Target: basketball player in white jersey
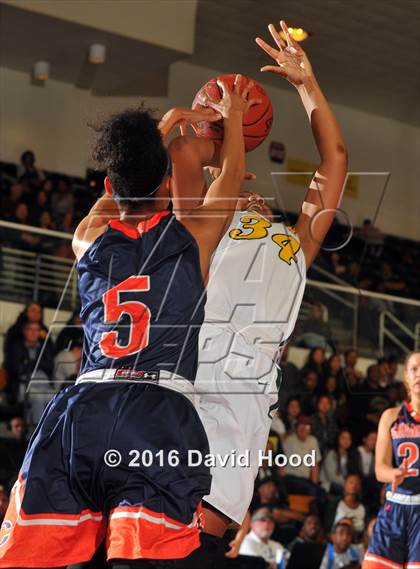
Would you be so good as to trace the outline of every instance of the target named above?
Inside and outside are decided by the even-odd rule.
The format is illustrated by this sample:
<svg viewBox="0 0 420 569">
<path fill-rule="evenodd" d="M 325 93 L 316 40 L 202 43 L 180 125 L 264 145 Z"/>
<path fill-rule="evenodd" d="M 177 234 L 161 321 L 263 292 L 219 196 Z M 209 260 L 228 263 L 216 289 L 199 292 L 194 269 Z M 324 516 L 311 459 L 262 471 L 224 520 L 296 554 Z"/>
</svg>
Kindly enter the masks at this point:
<svg viewBox="0 0 420 569">
<path fill-rule="evenodd" d="M 205 530 L 208 534 L 221 537 L 232 520 L 241 525 L 251 501 L 255 477 L 257 473 L 259 452 L 265 449 L 271 421 L 270 412 L 276 407 L 278 370 L 275 364 L 279 344 L 285 343 L 293 331 L 305 288 L 306 272 L 315 258 L 335 216 L 345 184 L 347 168 L 347 157 L 344 140 L 334 115 L 317 82 L 307 57 L 301 48 L 289 35 L 285 21 L 279 23 L 287 39 L 283 41 L 272 24 L 268 28 L 278 48 L 273 48 L 258 37 L 256 43 L 275 60 L 277 65 L 263 67 L 260 71 L 271 71 L 284 77 L 296 88 L 308 116 L 320 158 L 320 163 L 306 194 L 295 228 L 267 218 L 260 202 L 253 195 L 247 211 L 237 211 L 229 229 L 220 243 L 213 257 L 208 284 L 205 322 L 200 333 L 200 360 L 196 383 L 200 398 L 200 414 L 208 436 L 212 455 L 220 455 L 227 463 L 214 465 L 211 493 L 206 497 Z M 214 141 L 183 136 L 175 140 L 170 147 L 173 164 L 173 200 L 175 213 L 181 218 L 189 214 L 206 192 L 202 166 L 213 162 L 217 151 Z M 218 101 L 208 100 L 208 105 L 218 111 Z M 246 456 L 234 463 L 240 453 Z M 244 208 L 244 199 L 238 204 Z"/>
</svg>

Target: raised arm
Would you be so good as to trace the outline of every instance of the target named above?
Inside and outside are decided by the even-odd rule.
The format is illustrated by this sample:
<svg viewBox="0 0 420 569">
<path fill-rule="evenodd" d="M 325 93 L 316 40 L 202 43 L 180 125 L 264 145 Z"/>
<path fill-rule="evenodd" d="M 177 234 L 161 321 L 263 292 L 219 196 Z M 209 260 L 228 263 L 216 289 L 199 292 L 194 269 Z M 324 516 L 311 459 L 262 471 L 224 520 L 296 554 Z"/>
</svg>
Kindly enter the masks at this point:
<svg viewBox="0 0 420 569">
<path fill-rule="evenodd" d="M 341 200 L 347 173 L 347 152 L 342 134 L 333 112 L 324 96 L 316 79 L 309 61 L 304 51 L 290 36 L 285 22 L 281 20 L 280 25 L 287 39 L 285 44 L 272 24 L 268 28 L 278 48 L 274 49 L 260 38 L 256 38 L 257 44 L 276 61 L 277 65 L 264 66 L 260 71 L 277 73 L 288 80 L 298 91 L 310 122 L 315 142 L 320 155 L 320 163 L 306 194 L 296 226 L 296 230 L 300 240 L 308 268 L 316 257 L 323 241 L 334 219 Z"/>
<path fill-rule="evenodd" d="M 194 236 L 199 246 L 200 252 L 200 259 L 203 275 L 207 274 L 212 254 L 225 232 L 232 218 L 245 174 L 245 154 L 242 127 L 243 115 L 257 100 L 248 100 L 249 91 L 252 85 L 250 81 L 244 88 L 240 86 L 242 79 L 239 74 L 235 80 L 234 87 L 232 91 L 220 80 L 219 85 L 222 90 L 222 98 L 218 101 L 208 98 L 206 102 L 209 106 L 222 115 L 224 124 L 224 136 L 220 151 L 220 175 L 210 186 L 204 198 L 201 206 L 189 211 L 188 215 L 182 215 L 181 221 Z M 209 148 L 208 159 L 214 157 L 214 143 L 210 143 Z M 203 155 L 197 157 L 197 165 L 202 172 L 203 165 Z M 177 166 L 177 160 L 174 156 L 174 170 Z M 189 172 L 185 170 L 184 175 L 188 178 Z M 179 183 L 176 178 L 175 174 L 174 183 Z"/>
<path fill-rule="evenodd" d="M 73 251 L 77 260 L 81 258 L 92 242 L 103 233 L 107 224 L 111 219 L 120 217 L 118 207 L 115 201 L 112 197 L 112 191 L 108 179 L 105 179 L 105 194 L 97 200 L 89 212 L 76 228 L 72 242 Z"/>
</svg>

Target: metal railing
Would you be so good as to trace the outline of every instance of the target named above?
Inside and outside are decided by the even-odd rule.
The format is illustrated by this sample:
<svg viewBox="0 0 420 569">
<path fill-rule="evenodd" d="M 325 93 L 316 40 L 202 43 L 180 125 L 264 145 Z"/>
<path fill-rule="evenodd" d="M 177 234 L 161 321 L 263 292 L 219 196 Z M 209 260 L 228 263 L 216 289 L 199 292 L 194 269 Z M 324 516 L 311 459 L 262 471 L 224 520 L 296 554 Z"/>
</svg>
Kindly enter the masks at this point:
<svg viewBox="0 0 420 569">
<path fill-rule="evenodd" d="M 310 306 L 313 301 L 321 302 L 326 308 L 334 342 L 340 349 L 357 348 L 362 354 L 364 345 L 367 352 L 376 351 L 376 355 L 383 355 L 390 346 L 396 349 L 401 356 L 406 351 L 420 348 L 420 301 L 357 289 L 324 269 L 314 265 L 312 269 L 333 283 L 308 278 L 306 292 L 299 319 L 304 328 L 310 317 Z M 3 244 L 0 250 L 0 298 L 26 303 L 31 300 L 39 301 L 45 306 L 74 310 L 78 307 L 77 278 L 73 260 L 52 254 L 23 250 L 7 243 L 10 233 L 21 234 L 25 232 L 42 236 L 50 244 L 55 240 L 58 244 L 64 241 L 68 243 L 73 235 L 9 222 L 0 221 L 0 229 Z"/>
<path fill-rule="evenodd" d="M 73 270 L 74 260 L 52 254 L 37 251 L 25 250 L 14 245 L 23 233 L 41 237 L 40 243 L 47 243 L 50 249 L 58 248 L 64 242 L 70 242 L 72 238 L 71 234 L 24 225 L 11 222 L 1 221 L 0 226 L 1 235 L 0 264 L 0 298 L 17 302 L 40 301 L 44 306 L 55 307 L 61 299 L 61 309 L 74 310 L 78 305 L 77 279 L 75 271 Z"/>
</svg>

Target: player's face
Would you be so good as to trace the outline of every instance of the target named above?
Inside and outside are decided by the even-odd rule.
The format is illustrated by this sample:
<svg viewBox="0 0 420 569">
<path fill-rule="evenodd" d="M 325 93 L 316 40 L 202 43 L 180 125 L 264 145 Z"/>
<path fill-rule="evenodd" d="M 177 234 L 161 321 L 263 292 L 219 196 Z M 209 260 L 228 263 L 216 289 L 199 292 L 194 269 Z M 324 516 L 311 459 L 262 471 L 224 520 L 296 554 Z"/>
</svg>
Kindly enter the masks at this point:
<svg viewBox="0 0 420 569">
<path fill-rule="evenodd" d="M 411 396 L 420 397 L 420 353 L 414 353 L 409 359 L 406 365 L 404 376 L 407 385 Z"/>
<path fill-rule="evenodd" d="M 236 209 L 240 211 L 253 210 L 270 219 L 271 219 L 273 214 L 271 210 L 261 195 L 255 192 L 241 192 L 240 197 L 237 203 L 237 207 Z"/>
</svg>

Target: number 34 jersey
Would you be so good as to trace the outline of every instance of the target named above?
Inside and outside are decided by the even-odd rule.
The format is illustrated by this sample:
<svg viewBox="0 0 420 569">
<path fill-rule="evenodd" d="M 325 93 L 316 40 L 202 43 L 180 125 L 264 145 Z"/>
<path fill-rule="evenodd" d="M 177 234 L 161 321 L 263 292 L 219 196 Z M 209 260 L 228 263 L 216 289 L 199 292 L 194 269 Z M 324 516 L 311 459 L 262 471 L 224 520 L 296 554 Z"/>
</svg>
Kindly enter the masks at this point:
<svg viewBox="0 0 420 569">
<path fill-rule="evenodd" d="M 408 473 L 401 485 L 398 486 L 397 492 L 405 494 L 420 494 L 420 416 L 415 412 L 410 403 L 406 402 L 401 407 L 398 417 L 391 426 L 390 430 L 392 441 L 394 460 L 396 467 L 400 467 L 405 459 L 407 460 Z"/>
<path fill-rule="evenodd" d="M 208 287 L 205 322 L 219 323 L 227 328 L 234 334 L 240 334 L 247 344 L 268 355 L 271 360 L 275 359 L 279 344 L 287 340 L 293 331 L 299 311 L 306 283 L 306 271 L 304 255 L 297 237 L 291 228 L 280 222 L 272 222 L 253 210 L 236 213 L 228 231 L 219 245 L 212 261 Z"/>
<path fill-rule="evenodd" d="M 165 371 L 179 375 L 193 383 L 196 373 L 199 329 L 204 317 L 205 294 L 200 268 L 198 247 L 193 237 L 175 217 L 166 210 L 141 223 L 135 228 L 129 228 L 118 220 L 111 221 L 102 235 L 92 244 L 78 263 L 79 289 L 82 304 L 81 313 L 85 336 L 81 374 L 98 369 L 111 369 L 127 368 L 145 371 Z"/>
</svg>

